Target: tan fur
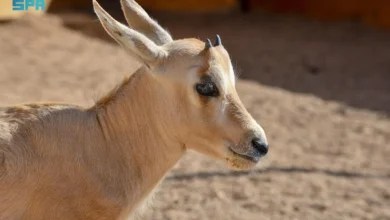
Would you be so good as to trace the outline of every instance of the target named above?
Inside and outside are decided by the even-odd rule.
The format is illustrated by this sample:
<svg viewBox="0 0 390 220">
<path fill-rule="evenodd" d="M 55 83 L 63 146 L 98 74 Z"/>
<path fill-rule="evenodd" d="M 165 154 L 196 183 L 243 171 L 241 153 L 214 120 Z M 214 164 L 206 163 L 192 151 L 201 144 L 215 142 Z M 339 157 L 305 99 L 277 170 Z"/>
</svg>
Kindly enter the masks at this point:
<svg viewBox="0 0 390 220">
<path fill-rule="evenodd" d="M 229 151 L 229 147 L 240 153 L 251 152 L 250 140 L 254 137 L 259 137 L 266 141 L 263 130 L 252 118 L 241 103 L 235 89 L 229 56 L 223 46 L 206 49 L 204 43 L 195 39 L 171 40 L 170 35 L 161 28 L 150 40 L 134 30 L 130 31 L 124 26 L 101 16 L 105 13 L 95 1 L 95 9 L 107 31 L 115 38 L 120 38 L 125 48 L 145 65 L 135 72 L 119 86 L 88 109 L 66 104 L 44 103 L 34 103 L 0 108 L 0 220 L 17 219 L 99 220 L 112 219 L 129 219 L 139 209 L 165 175 L 189 148 L 214 158 L 224 161 L 231 167 L 237 169 L 247 169 L 254 166 L 254 162 L 244 159 Z M 196 91 L 194 85 L 204 76 L 210 77 L 215 83 L 221 93 L 219 97 L 208 98 L 200 96 Z M 127 0 L 125 7 L 133 7 L 132 10 L 140 10 L 133 0 Z M 146 12 L 138 22 L 151 22 L 150 17 L 145 17 Z M 131 35 L 128 42 L 124 42 L 123 36 Z M 139 24 L 137 27 L 147 26 L 150 36 L 150 25 Z"/>
</svg>

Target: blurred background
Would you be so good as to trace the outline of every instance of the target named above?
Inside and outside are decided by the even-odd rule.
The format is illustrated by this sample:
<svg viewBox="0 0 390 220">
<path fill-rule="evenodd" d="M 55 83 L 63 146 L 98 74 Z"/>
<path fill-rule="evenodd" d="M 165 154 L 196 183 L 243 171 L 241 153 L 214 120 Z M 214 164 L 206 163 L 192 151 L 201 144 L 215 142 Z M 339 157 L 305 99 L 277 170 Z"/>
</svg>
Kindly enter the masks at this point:
<svg viewBox="0 0 390 220">
<path fill-rule="evenodd" d="M 192 219 L 245 220 L 290 219 L 304 220 L 331 219 L 357 219 L 390 220 L 390 0 L 151 0 L 137 1 L 176 38 L 194 37 L 199 39 L 214 38 L 215 34 L 220 34 L 224 45 L 231 55 L 235 68 L 241 79 L 237 84 L 238 91 L 246 107 L 265 129 L 271 147 L 269 155 L 256 169 L 246 172 L 236 172 L 228 170 L 223 163 L 216 162 L 192 152 L 186 155 L 167 177 L 156 194 L 153 208 L 149 209 L 143 219 L 187 220 Z M 46 11 L 12 11 L 12 0 L 0 0 L 0 105 L 8 105 L 24 102 L 48 100 L 89 106 L 139 66 L 104 32 L 92 10 L 91 0 L 46 0 Z M 101 5 L 118 20 L 124 22 L 119 0 L 100 0 Z"/>
</svg>

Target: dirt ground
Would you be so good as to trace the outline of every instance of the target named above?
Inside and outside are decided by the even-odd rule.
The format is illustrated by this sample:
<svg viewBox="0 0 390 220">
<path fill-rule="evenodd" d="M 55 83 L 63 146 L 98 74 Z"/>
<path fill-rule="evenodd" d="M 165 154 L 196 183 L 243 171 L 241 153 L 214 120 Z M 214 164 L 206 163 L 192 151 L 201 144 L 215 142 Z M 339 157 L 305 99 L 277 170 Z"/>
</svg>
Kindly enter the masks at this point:
<svg viewBox="0 0 390 220">
<path fill-rule="evenodd" d="M 156 15 L 176 38 L 187 37 L 211 38 L 217 33 L 221 34 L 224 45 L 230 52 L 243 80 L 239 81 L 237 87 L 244 104 L 265 129 L 271 146 L 269 156 L 259 164 L 256 169 L 246 172 L 234 172 L 227 169 L 223 163 L 214 161 L 192 152 L 188 153 L 167 177 L 156 194 L 154 204 L 142 219 L 188 220 L 192 219 L 245 220 L 287 219 L 291 220 L 344 219 L 353 220 L 357 219 L 390 220 L 390 33 L 369 29 L 353 23 L 324 23 L 296 18 L 255 14 L 248 15 L 206 15 L 196 19 L 192 16 Z M 101 31 L 99 23 L 83 17 L 48 15 L 40 18 L 30 17 L 14 22 L 0 24 L 0 105 L 43 100 L 67 102 L 88 106 L 121 80 L 126 74 L 135 70 L 137 66 L 128 56 Z"/>
</svg>

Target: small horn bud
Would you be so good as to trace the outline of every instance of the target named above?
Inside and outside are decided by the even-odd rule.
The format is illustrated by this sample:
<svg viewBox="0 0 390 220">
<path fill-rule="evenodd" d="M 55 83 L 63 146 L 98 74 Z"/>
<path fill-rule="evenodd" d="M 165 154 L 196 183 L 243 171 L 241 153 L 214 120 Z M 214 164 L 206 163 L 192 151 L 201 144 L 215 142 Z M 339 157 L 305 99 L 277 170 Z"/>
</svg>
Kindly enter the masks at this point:
<svg viewBox="0 0 390 220">
<path fill-rule="evenodd" d="M 210 49 L 212 46 L 212 44 L 209 38 L 208 40 L 207 38 L 206 43 L 206 49 Z"/>
<path fill-rule="evenodd" d="M 216 37 L 216 41 L 214 45 L 214 46 L 218 46 L 222 45 L 221 39 L 219 35 L 217 33 Z"/>
</svg>

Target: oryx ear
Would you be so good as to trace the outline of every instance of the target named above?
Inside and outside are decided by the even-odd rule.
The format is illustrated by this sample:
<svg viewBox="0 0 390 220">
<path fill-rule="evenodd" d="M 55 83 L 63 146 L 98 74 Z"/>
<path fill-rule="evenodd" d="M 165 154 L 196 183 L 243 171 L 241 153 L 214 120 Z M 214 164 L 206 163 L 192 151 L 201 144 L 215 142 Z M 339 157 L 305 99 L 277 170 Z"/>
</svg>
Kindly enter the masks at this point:
<svg viewBox="0 0 390 220">
<path fill-rule="evenodd" d="M 145 10 L 134 0 L 121 0 L 122 9 L 129 26 L 135 30 L 136 30 L 143 34 L 153 41 L 158 45 L 163 45 L 173 41 L 169 33 L 147 14 Z"/>
<path fill-rule="evenodd" d="M 141 62 L 148 66 L 152 65 L 160 59 L 164 58 L 166 56 L 167 52 L 153 42 L 142 34 L 120 23 L 113 18 L 98 4 L 96 0 L 93 0 L 94 10 L 103 26 L 108 33 L 119 43 L 136 58 Z"/>
</svg>

